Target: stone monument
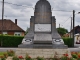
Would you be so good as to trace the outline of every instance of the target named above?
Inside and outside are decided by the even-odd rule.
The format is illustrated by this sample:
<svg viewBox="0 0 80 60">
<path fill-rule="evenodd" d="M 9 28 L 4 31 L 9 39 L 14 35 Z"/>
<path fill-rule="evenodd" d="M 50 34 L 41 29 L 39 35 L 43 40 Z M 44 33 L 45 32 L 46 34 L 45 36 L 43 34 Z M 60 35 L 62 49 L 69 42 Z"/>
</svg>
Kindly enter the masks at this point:
<svg viewBox="0 0 80 60">
<path fill-rule="evenodd" d="M 59 34 L 58 33 L 56 27 L 56 21 L 55 16 L 52 16 L 51 7 L 50 3 L 46 0 L 40 0 L 36 3 L 35 7 L 34 16 L 31 16 L 30 23 L 30 28 L 28 32 L 24 38 L 23 37 L 22 44 L 18 45 L 19 48 L 17 48 L 15 54 L 17 55 L 15 56 L 20 56 L 20 55 L 24 57 L 25 57 L 27 53 L 30 57 L 31 55 L 31 58 L 37 58 L 39 56 L 40 57 L 49 58 L 53 58 L 55 55 L 56 52 L 58 57 L 62 57 L 62 55 L 66 53 L 70 56 L 68 57 L 71 57 L 70 51 L 66 45 L 64 44 L 63 40 Z"/>
<path fill-rule="evenodd" d="M 30 28 L 28 32 L 24 38 L 23 37 L 22 44 L 18 45 L 19 48 L 67 48 L 66 44 L 65 46 L 63 40 L 59 34 L 58 33 L 56 27 L 56 21 L 55 16 L 52 16 L 51 7 L 50 3 L 46 0 L 40 0 L 36 3 L 35 7 L 34 16 L 31 16 L 30 23 Z"/>
</svg>

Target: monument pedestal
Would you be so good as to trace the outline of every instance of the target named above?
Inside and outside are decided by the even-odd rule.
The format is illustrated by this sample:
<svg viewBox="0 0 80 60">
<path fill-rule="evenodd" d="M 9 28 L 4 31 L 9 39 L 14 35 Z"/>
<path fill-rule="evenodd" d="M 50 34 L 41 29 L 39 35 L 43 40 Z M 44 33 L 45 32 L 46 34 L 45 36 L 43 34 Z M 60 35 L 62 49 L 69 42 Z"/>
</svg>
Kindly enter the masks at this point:
<svg viewBox="0 0 80 60">
<path fill-rule="evenodd" d="M 31 58 L 43 57 L 46 58 L 54 58 L 55 53 L 59 58 L 63 56 L 63 54 L 67 54 L 66 53 L 70 56 L 68 57 L 71 57 L 70 50 L 68 49 L 37 49 L 25 48 L 20 48 L 16 49 L 15 55 L 17 56 L 21 56 L 25 57 L 27 53 Z"/>
<path fill-rule="evenodd" d="M 64 44 L 60 45 L 62 44 L 57 45 L 53 44 L 22 44 L 18 45 L 18 48 L 32 48 L 37 49 L 35 48 L 40 49 L 38 48 L 47 49 L 45 48 L 50 49 L 67 49 L 68 48 L 67 45 L 62 45 Z"/>
<path fill-rule="evenodd" d="M 64 43 L 62 38 L 61 37 L 58 33 L 56 27 L 56 21 L 55 16 L 52 16 L 51 7 L 50 3 L 46 0 L 40 0 L 36 3 L 35 7 L 34 16 L 31 17 L 30 22 L 30 29 L 27 35 L 23 38 L 22 42 L 23 43 L 17 46 L 20 48 L 16 49 L 16 55 L 19 55 L 20 57 L 20 55 L 25 57 L 27 55 L 25 54 L 30 54 L 28 55 L 32 57 L 30 58 L 37 58 L 39 56 L 40 57 L 49 58 L 53 58 L 56 52 L 60 58 L 62 55 L 67 53 L 70 57 L 71 56 L 70 51 L 69 52 L 68 48 Z"/>
</svg>

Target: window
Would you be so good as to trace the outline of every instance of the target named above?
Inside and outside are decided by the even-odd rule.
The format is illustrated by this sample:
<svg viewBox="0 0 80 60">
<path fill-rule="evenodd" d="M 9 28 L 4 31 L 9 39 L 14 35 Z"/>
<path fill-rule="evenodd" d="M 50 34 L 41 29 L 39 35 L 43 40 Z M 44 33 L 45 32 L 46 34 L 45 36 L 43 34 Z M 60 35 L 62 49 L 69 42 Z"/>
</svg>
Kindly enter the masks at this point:
<svg viewBox="0 0 80 60">
<path fill-rule="evenodd" d="M 17 35 L 20 36 L 20 34 Z"/>
<path fill-rule="evenodd" d="M 16 32 L 15 31 L 14 36 L 21 36 L 21 32 Z"/>
<path fill-rule="evenodd" d="M 3 32 L 3 35 L 7 35 L 7 32 Z"/>
<path fill-rule="evenodd" d="M 17 36 L 17 34 L 14 35 Z"/>
</svg>

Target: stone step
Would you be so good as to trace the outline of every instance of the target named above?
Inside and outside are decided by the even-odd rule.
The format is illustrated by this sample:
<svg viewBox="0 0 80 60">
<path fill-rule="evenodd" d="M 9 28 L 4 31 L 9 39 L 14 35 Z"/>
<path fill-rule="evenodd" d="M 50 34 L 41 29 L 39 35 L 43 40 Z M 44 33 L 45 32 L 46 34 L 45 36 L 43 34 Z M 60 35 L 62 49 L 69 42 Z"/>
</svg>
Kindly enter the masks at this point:
<svg viewBox="0 0 80 60">
<path fill-rule="evenodd" d="M 48 49 L 57 49 L 55 48 L 61 49 L 65 49 L 69 47 L 66 45 L 61 44 L 63 45 L 60 44 L 60 45 L 51 44 L 21 44 L 17 46 L 20 48 L 35 48 L 42 49 L 40 48 L 45 49 L 45 48 Z"/>
</svg>

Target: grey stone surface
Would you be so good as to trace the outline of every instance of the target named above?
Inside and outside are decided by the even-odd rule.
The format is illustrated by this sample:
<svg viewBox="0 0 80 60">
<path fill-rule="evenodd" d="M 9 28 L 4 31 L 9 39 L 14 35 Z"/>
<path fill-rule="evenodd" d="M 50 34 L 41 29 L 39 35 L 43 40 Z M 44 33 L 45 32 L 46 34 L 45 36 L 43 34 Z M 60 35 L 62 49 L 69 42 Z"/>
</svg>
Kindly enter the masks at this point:
<svg viewBox="0 0 80 60">
<path fill-rule="evenodd" d="M 32 48 L 30 47 L 35 48 L 33 47 L 38 48 L 67 48 L 66 44 L 65 46 L 63 41 L 64 40 L 62 40 L 60 35 L 58 33 L 56 27 L 56 21 L 55 16 L 52 16 L 51 7 L 50 3 L 46 0 L 40 0 L 36 3 L 34 13 L 34 16 L 31 17 L 30 22 L 30 30 L 29 30 L 27 35 L 26 33 L 26 35 L 23 39 L 22 44 L 21 44 L 17 46 L 22 48 L 23 47 L 30 48 L 28 47 Z"/>
<path fill-rule="evenodd" d="M 17 46 L 19 47 L 17 48 L 33 48 L 33 44 L 21 44 Z"/>
<path fill-rule="evenodd" d="M 35 8 L 35 10 L 34 14 L 35 18 L 35 23 L 38 24 L 36 23 L 43 24 L 51 24 L 51 15 L 52 17 L 51 7 L 50 3 L 46 0 L 40 0 L 36 3 Z"/>
<path fill-rule="evenodd" d="M 31 58 L 35 58 L 39 56 L 39 57 L 44 57 L 44 58 L 51 58 L 51 57 L 54 57 L 55 54 L 58 55 L 59 58 L 62 57 L 63 54 L 67 53 L 69 55 L 69 57 L 71 57 L 70 50 L 69 49 L 32 49 L 30 48 L 30 49 L 28 49 L 27 48 L 26 49 L 24 48 L 22 49 L 22 48 L 16 49 L 16 51 L 15 53 L 17 56 L 22 56 L 25 57 L 27 53 L 29 56 L 31 56 Z M 57 54 L 56 53 L 57 53 Z"/>
<path fill-rule="evenodd" d="M 62 45 L 64 44 L 60 45 L 62 44 L 58 45 L 54 44 L 26 44 L 28 45 L 24 44 L 21 44 L 17 46 L 20 48 L 30 48 L 37 49 L 35 48 L 42 49 L 40 48 L 47 49 L 67 49 L 68 48 L 67 45 Z"/>
<path fill-rule="evenodd" d="M 27 34 L 25 36 L 22 41 L 22 44 L 32 44 L 33 43 L 34 33 L 34 16 L 31 16 L 30 23 L 30 29 L 29 29 Z M 29 41 L 27 43 L 27 40 L 31 40 Z"/>
<path fill-rule="evenodd" d="M 43 33 L 42 34 L 41 33 L 40 34 L 38 33 L 38 34 L 34 34 L 34 42 L 40 43 L 40 42 L 45 42 L 46 43 L 46 42 L 51 42 L 52 43 L 52 37 L 51 34 L 44 34 Z M 37 41 L 38 41 L 38 42 Z"/>
</svg>

